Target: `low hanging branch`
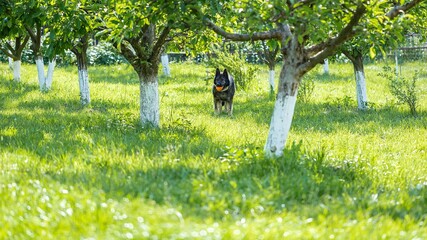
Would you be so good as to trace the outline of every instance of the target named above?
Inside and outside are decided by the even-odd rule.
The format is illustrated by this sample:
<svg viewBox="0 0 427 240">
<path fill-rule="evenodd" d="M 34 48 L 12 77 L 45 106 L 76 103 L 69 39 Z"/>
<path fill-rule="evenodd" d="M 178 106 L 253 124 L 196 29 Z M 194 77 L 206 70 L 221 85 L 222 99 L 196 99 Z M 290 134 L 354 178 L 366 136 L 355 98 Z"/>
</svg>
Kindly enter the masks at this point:
<svg viewBox="0 0 427 240">
<path fill-rule="evenodd" d="M 270 30 L 272 31 L 259 32 L 251 34 L 242 34 L 230 33 L 221 28 L 214 23 L 209 19 L 208 18 L 204 18 L 204 23 L 205 21 L 206 26 L 213 30 L 216 33 L 224 37 L 233 41 L 250 41 L 265 40 L 274 39 L 281 40 L 283 36 L 282 32 L 276 29 Z"/>
</svg>

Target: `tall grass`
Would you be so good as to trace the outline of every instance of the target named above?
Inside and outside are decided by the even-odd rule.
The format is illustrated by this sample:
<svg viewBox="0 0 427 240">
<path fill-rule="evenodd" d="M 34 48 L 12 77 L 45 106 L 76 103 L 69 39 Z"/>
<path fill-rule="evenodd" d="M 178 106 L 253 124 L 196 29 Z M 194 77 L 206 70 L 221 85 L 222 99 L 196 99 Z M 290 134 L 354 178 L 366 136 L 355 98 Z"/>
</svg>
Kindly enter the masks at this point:
<svg viewBox="0 0 427 240">
<path fill-rule="evenodd" d="M 427 142 L 426 95 L 421 96 L 418 118 L 408 116 L 404 108 L 395 104 L 384 80 L 376 76 L 383 66 L 379 64 L 366 66 L 368 94 L 371 108 L 363 112 L 357 111 L 353 74 L 351 65 L 330 64 L 330 76 L 323 76 L 318 68 L 308 76 L 315 81 L 313 97 L 298 104 L 284 157 L 277 159 L 265 159 L 261 151 L 266 138 L 274 100 L 270 97 L 267 66 L 253 82 L 251 90 L 236 92 L 234 116 L 214 116 L 210 81 L 206 82 L 206 70 L 202 65 L 184 64 L 171 64 L 173 78 L 160 78 L 161 129 L 143 129 L 138 122 L 138 81 L 130 66 L 123 65 L 89 68 L 92 105 L 83 108 L 79 102 L 77 74 L 75 68 L 60 68 L 55 71 L 53 89 L 46 94 L 38 91 L 35 69 L 32 65 L 23 65 L 22 83 L 13 83 L 6 64 L 0 64 L 0 239 L 281 239 L 380 239 L 427 239 Z M 427 78 L 420 78 L 419 86 L 425 94 L 427 87 Z"/>
</svg>

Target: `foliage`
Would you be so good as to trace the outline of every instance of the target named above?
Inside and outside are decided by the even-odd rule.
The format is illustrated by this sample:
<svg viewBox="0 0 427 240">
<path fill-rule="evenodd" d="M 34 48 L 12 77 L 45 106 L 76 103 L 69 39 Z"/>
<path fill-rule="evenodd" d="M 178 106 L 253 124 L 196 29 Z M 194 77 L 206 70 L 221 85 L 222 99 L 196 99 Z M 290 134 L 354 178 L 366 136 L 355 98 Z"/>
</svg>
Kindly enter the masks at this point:
<svg viewBox="0 0 427 240">
<path fill-rule="evenodd" d="M 419 90 L 417 87 L 416 83 L 418 79 L 418 72 L 416 71 L 412 78 L 408 79 L 404 77 L 394 75 L 392 70 L 390 66 L 385 66 L 382 73 L 378 74 L 385 78 L 389 81 L 389 85 L 390 91 L 394 97 L 399 101 L 397 102 L 401 104 L 405 104 L 409 107 L 411 115 L 416 116 L 417 114 L 417 110 L 419 99 Z"/>
<path fill-rule="evenodd" d="M 210 67 L 217 68 L 220 66 L 228 71 L 234 78 L 235 84 L 237 89 L 247 90 L 250 85 L 254 83 L 255 75 L 259 70 L 259 66 L 251 64 L 246 63 L 246 57 L 236 52 L 232 53 L 226 50 L 222 51 L 217 49 L 213 51 L 213 56 L 209 59 L 208 64 Z"/>
<path fill-rule="evenodd" d="M 127 62 L 126 59 L 122 56 L 116 51 L 111 43 L 101 41 L 97 45 L 88 47 L 88 58 L 89 64 L 94 65 L 107 65 L 118 64 Z"/>
</svg>

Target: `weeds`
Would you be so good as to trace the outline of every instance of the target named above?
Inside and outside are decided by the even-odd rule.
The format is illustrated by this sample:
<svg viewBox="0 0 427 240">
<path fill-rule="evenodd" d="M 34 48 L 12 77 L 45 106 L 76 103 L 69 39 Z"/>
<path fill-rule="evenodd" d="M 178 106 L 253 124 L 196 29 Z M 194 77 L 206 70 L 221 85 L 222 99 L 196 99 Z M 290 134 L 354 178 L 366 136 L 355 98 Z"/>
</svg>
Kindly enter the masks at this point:
<svg viewBox="0 0 427 240">
<path fill-rule="evenodd" d="M 411 79 L 408 79 L 400 76 L 394 76 L 392 73 L 392 69 L 388 66 L 383 67 L 383 72 L 378 75 L 385 78 L 389 81 L 389 88 L 391 93 L 397 100 L 399 104 L 406 104 L 409 108 L 412 116 L 417 116 L 417 111 L 419 95 L 419 91 L 416 85 L 417 80 L 419 75 L 417 71 L 416 71 Z"/>
<path fill-rule="evenodd" d="M 259 67 L 255 65 L 246 63 L 245 58 L 241 56 L 237 53 L 230 53 L 226 51 L 215 50 L 214 53 L 215 57 L 211 57 L 209 60 L 208 65 L 214 68 L 216 68 L 220 66 L 228 70 L 228 71 L 234 78 L 236 85 L 236 89 L 247 90 L 250 84 L 255 83 L 255 74 L 259 71 Z"/>
</svg>

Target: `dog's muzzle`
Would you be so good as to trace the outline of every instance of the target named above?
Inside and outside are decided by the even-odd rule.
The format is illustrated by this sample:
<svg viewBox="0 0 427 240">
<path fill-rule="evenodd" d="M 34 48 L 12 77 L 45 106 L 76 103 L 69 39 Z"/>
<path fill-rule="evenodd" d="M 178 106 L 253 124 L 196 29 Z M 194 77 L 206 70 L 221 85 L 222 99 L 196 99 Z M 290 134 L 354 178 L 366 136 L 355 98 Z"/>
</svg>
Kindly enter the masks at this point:
<svg viewBox="0 0 427 240">
<path fill-rule="evenodd" d="M 214 85 L 216 90 L 216 91 L 220 92 L 228 90 L 229 87 L 228 86 L 224 88 L 225 87 L 221 86 Z"/>
</svg>

